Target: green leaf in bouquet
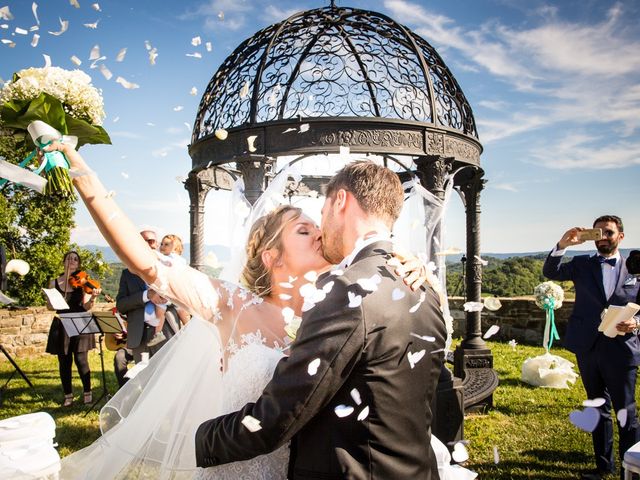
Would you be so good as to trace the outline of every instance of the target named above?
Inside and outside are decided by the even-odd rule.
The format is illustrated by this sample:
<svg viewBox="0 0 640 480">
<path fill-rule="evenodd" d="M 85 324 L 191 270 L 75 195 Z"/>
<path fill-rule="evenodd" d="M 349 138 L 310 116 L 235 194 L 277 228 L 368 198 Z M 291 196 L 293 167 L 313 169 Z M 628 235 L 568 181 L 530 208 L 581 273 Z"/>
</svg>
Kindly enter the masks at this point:
<svg viewBox="0 0 640 480">
<path fill-rule="evenodd" d="M 42 93 L 37 97 L 31 100 L 12 100 L 3 104 L 0 108 L 0 116 L 4 127 L 26 130 L 28 125 L 33 121 L 40 120 L 46 123 L 63 134 L 67 134 L 66 116 L 61 102 L 54 97 L 46 93 Z"/>
<path fill-rule="evenodd" d="M 75 118 L 67 115 L 66 120 L 66 124 L 68 128 L 68 135 L 73 135 L 78 137 L 78 148 L 85 144 L 111 144 L 110 138 L 105 130 L 100 126 L 91 125 L 90 123 L 84 120 Z"/>
</svg>

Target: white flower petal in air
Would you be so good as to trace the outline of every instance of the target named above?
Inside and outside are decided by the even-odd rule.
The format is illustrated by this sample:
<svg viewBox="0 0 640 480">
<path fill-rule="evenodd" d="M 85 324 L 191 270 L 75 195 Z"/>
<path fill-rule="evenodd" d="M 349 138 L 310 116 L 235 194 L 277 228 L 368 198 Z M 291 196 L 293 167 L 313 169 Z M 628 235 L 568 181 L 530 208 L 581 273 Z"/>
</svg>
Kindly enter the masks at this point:
<svg viewBox="0 0 640 480">
<path fill-rule="evenodd" d="M 9 6 L 5 6 L 0 8 L 0 19 L 1 19 L 9 21 L 13 19 L 15 17 L 11 14 Z"/>
<path fill-rule="evenodd" d="M 78 1 L 76 0 L 70 0 L 70 5 L 71 5 L 78 9 L 80 8 L 80 5 Z"/>
<path fill-rule="evenodd" d="M 49 55 L 43 54 L 43 55 L 45 62 L 45 68 L 51 67 L 52 64 L 51 59 Z"/>
<path fill-rule="evenodd" d="M 598 397 L 598 398 L 584 400 L 582 403 L 583 406 L 588 407 L 592 407 L 597 408 L 605 404 L 606 400 L 603 398 Z"/>
<path fill-rule="evenodd" d="M 316 281 L 318 276 L 317 272 L 313 271 L 309 271 L 304 274 L 304 277 L 307 281 L 312 283 Z"/>
<path fill-rule="evenodd" d="M 21 276 L 25 275 L 29 272 L 30 268 L 29 264 L 25 261 L 20 259 L 13 259 L 6 263 L 5 269 L 5 273 L 15 273 Z"/>
<path fill-rule="evenodd" d="M 178 112 L 183 110 L 185 108 L 181 105 L 180 105 L 173 107 L 173 111 Z"/>
<path fill-rule="evenodd" d="M 31 45 L 31 46 L 35 48 L 38 44 L 40 37 L 40 35 L 36 34 L 34 34 L 32 38 Z"/>
<path fill-rule="evenodd" d="M 14 48 L 16 46 L 15 42 L 12 41 L 8 39 L 1 39 L 0 41 L 4 44 L 10 45 L 9 46 L 10 48 Z"/>
<path fill-rule="evenodd" d="M 211 42 L 207 42 L 205 43 L 205 47 L 207 51 L 207 52 L 211 52 L 212 50 L 212 44 Z"/>
<path fill-rule="evenodd" d="M 77 56 L 73 55 L 70 58 L 72 62 L 73 63 L 77 66 L 79 66 L 83 63 L 82 62 Z"/>
<path fill-rule="evenodd" d="M 310 376 L 312 376 L 316 375 L 321 362 L 320 358 L 315 358 L 317 359 L 312 360 L 308 365 L 307 371 Z"/>
<path fill-rule="evenodd" d="M 202 56 L 201 53 L 197 52 L 193 52 L 195 53 L 191 53 L 185 54 L 186 56 L 199 59 L 203 57 Z"/>
<path fill-rule="evenodd" d="M 392 292 L 392 299 L 393 301 L 397 301 L 405 297 L 406 293 L 401 289 L 399 288 L 395 288 Z"/>
<path fill-rule="evenodd" d="M 334 286 L 335 282 L 333 281 L 329 282 L 328 282 L 322 287 L 322 291 L 326 294 L 330 293 L 330 292 Z"/>
<path fill-rule="evenodd" d="M 431 336 L 423 335 L 419 335 L 413 332 L 411 332 L 410 335 L 412 336 L 428 342 L 435 342 L 435 337 Z"/>
<path fill-rule="evenodd" d="M 360 306 L 362 302 L 362 296 L 358 295 L 357 296 L 354 292 L 348 291 L 348 297 L 349 301 L 348 306 L 351 308 L 356 308 Z"/>
<path fill-rule="evenodd" d="M 515 351 L 517 344 L 516 340 L 514 339 L 513 339 L 509 341 L 508 344 L 512 349 L 513 350 Z"/>
<path fill-rule="evenodd" d="M 282 293 L 278 295 L 281 300 L 287 301 L 291 299 L 292 297 L 291 295 Z"/>
<path fill-rule="evenodd" d="M 196 87 L 194 87 L 196 86 L 192 87 L 189 93 L 191 94 L 189 95 L 196 96 L 198 92 L 198 91 Z"/>
<path fill-rule="evenodd" d="M 279 284 L 282 288 L 286 288 L 290 289 L 294 287 L 290 282 L 280 282 Z"/>
<path fill-rule="evenodd" d="M 308 131 L 310 127 L 311 126 L 307 123 L 300 125 L 299 130 L 300 133 L 304 133 Z"/>
<path fill-rule="evenodd" d="M 98 66 L 101 73 L 102 73 L 106 80 L 110 80 L 112 77 L 113 76 L 110 70 L 103 64 L 102 64 Z"/>
<path fill-rule="evenodd" d="M 358 414 L 357 419 L 358 421 L 362 421 L 366 419 L 368 417 L 369 413 L 369 406 L 365 406 L 362 411 Z"/>
<path fill-rule="evenodd" d="M 59 20 L 61 25 L 61 29 L 57 32 L 53 32 L 49 31 L 48 33 L 55 36 L 59 36 L 66 32 L 68 28 L 69 24 L 69 21 L 60 19 L 59 17 Z"/>
<path fill-rule="evenodd" d="M 496 311 L 500 309 L 502 305 L 500 301 L 497 297 L 488 297 L 484 299 L 484 305 L 486 309 L 492 311 Z"/>
<path fill-rule="evenodd" d="M 469 455 L 466 446 L 461 442 L 457 442 L 454 446 L 453 450 L 451 454 L 452 459 L 457 463 L 464 463 L 469 459 Z"/>
<path fill-rule="evenodd" d="M 484 334 L 483 337 L 483 339 L 487 339 L 496 334 L 500 329 L 501 328 L 497 325 L 491 325 Z"/>
<path fill-rule="evenodd" d="M 99 45 L 95 45 L 91 50 L 89 58 L 89 60 L 97 60 L 99 57 L 100 59 L 100 47 Z"/>
<path fill-rule="evenodd" d="M 361 405 L 362 402 L 360 393 L 359 392 L 356 388 L 353 388 L 350 392 L 351 397 L 357 405 Z"/>
<path fill-rule="evenodd" d="M 15 303 L 15 300 L 14 300 L 0 292 L 0 303 L 5 304 Z"/>
<path fill-rule="evenodd" d="M 29 28 L 29 31 L 32 32 L 39 31 L 40 27 L 38 25 L 34 25 Z"/>
<path fill-rule="evenodd" d="M 286 323 L 291 323 L 291 322 L 295 316 L 295 313 L 293 309 L 289 307 L 284 307 L 282 310 L 282 315 L 285 322 Z"/>
<path fill-rule="evenodd" d="M 118 53 L 116 57 L 116 61 L 118 62 L 122 62 L 125 58 L 127 52 L 127 48 L 122 48 Z"/>
<path fill-rule="evenodd" d="M 94 3 L 91 5 L 94 10 L 98 12 L 101 12 L 101 9 L 99 4 L 98 3 Z"/>
<path fill-rule="evenodd" d="M 618 422 L 620 426 L 620 428 L 624 428 L 626 426 L 628 418 L 628 412 L 626 408 L 624 408 L 617 411 L 616 416 Z"/>
<path fill-rule="evenodd" d="M 228 132 L 224 129 L 217 129 L 214 133 L 215 137 L 223 141 L 228 137 Z"/>
<path fill-rule="evenodd" d="M 348 416 L 352 414 L 354 410 L 355 409 L 351 406 L 341 404 L 341 405 L 336 406 L 334 409 L 335 414 L 340 418 L 343 418 Z"/>
<path fill-rule="evenodd" d="M 247 143 L 249 152 L 253 152 L 252 153 L 257 151 L 257 149 L 255 146 L 255 140 L 257 139 L 257 135 L 254 135 L 247 137 Z"/>
<path fill-rule="evenodd" d="M 17 34 L 22 35 L 26 35 L 30 32 L 29 31 L 19 27 L 16 27 L 14 31 Z"/>
<path fill-rule="evenodd" d="M 481 302 L 467 302 L 463 304 L 463 307 L 464 311 L 471 312 L 479 312 L 483 310 L 484 306 L 485 305 Z"/>
<path fill-rule="evenodd" d="M 498 465 L 500 461 L 500 457 L 499 453 L 498 448 L 497 446 L 493 446 L 493 452 L 494 460 L 494 464 Z"/>
<path fill-rule="evenodd" d="M 601 421 L 600 416 L 600 410 L 592 407 L 586 407 L 583 411 L 577 410 L 570 412 L 569 417 L 571 423 L 578 428 L 587 432 L 593 432 Z"/>
<path fill-rule="evenodd" d="M 250 82 L 246 80 L 241 89 L 239 95 L 241 99 L 245 98 L 248 95 L 250 87 Z"/>
<path fill-rule="evenodd" d="M 413 369 L 418 362 L 425 356 L 426 352 L 424 349 L 416 352 L 407 352 L 407 356 L 411 369 Z"/>
<path fill-rule="evenodd" d="M 201 45 L 202 41 L 200 36 L 196 36 L 191 39 L 191 45 L 193 46 L 197 46 Z"/>
<path fill-rule="evenodd" d="M 378 273 L 369 278 L 358 279 L 357 282 L 364 290 L 372 292 L 377 290 L 378 286 L 381 282 L 381 277 Z"/>
<path fill-rule="evenodd" d="M 125 172 L 121 172 L 121 176 L 125 179 L 129 179 L 129 174 Z"/>
<path fill-rule="evenodd" d="M 152 66 L 156 64 L 156 60 L 158 56 L 157 48 L 152 48 L 148 53 L 148 55 L 149 61 Z"/>
<path fill-rule="evenodd" d="M 260 421 L 253 417 L 249 415 L 246 415 L 241 421 L 242 425 L 246 427 L 250 432 L 254 433 L 262 429 L 260 422 Z"/>
<path fill-rule="evenodd" d="M 155 124 L 151 122 L 147 122 L 146 125 L 151 127 L 155 127 Z"/>
<path fill-rule="evenodd" d="M 135 89 L 139 88 L 139 85 L 131 82 L 129 82 L 122 77 L 118 76 L 116 79 L 116 83 L 118 83 L 122 85 L 125 89 Z"/>
<path fill-rule="evenodd" d="M 92 23 L 88 23 L 82 24 L 86 27 L 92 29 L 97 29 L 98 24 L 100 20 L 95 21 L 97 22 Z"/>
</svg>

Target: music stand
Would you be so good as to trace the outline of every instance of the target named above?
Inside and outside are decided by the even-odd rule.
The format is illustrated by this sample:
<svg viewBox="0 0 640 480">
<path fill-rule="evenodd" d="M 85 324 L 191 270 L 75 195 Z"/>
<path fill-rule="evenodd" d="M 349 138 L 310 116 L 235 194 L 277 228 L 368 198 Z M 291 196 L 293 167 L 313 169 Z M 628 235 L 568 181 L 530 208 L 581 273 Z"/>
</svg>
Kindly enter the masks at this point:
<svg viewBox="0 0 640 480">
<path fill-rule="evenodd" d="M 31 388 L 34 388 L 33 384 L 32 384 L 27 376 L 21 369 L 14 360 L 9 353 L 1 343 L 0 345 L 0 350 L 10 362 L 14 368 L 14 370 L 0 390 L 0 405 L 2 405 L 4 392 L 9 383 L 17 372 Z"/>
<path fill-rule="evenodd" d="M 102 329 L 96 317 L 90 312 L 80 312 L 76 313 L 71 313 L 59 314 L 63 326 L 67 334 L 70 338 L 74 336 L 85 334 L 99 334 L 99 353 L 101 366 L 102 384 L 102 393 L 98 399 L 93 403 L 84 415 L 86 417 L 104 397 L 110 398 L 110 396 L 107 388 L 103 354 L 102 341 L 105 333 Z M 109 329 L 106 333 L 110 333 Z"/>
</svg>

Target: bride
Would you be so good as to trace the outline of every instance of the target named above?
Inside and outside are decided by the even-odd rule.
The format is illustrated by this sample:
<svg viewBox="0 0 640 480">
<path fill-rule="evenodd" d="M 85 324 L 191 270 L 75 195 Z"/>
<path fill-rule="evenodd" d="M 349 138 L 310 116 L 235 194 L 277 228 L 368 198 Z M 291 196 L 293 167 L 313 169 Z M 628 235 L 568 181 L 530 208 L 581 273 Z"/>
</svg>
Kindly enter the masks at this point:
<svg viewBox="0 0 640 480">
<path fill-rule="evenodd" d="M 117 392 L 101 411 L 100 425 L 103 435 L 90 446 L 63 459 L 61 478 L 125 478 L 286 479 L 289 451 L 286 445 L 271 453 L 249 460 L 206 469 L 195 469 L 194 431 L 205 420 L 234 411 L 258 397 L 270 379 L 277 363 L 285 355 L 304 301 L 299 289 L 314 279 L 308 272 L 322 273 L 331 267 L 321 254 L 321 231 L 299 208 L 282 206 L 262 217 L 252 226 L 246 246 L 247 260 L 241 275 L 245 288 L 211 278 L 179 262 L 158 256 L 150 249 L 95 175 L 73 148 L 56 142 L 47 149 L 63 151 L 77 175 L 73 183 L 105 239 L 130 270 L 142 277 L 149 286 L 192 314 L 195 318 L 150 360 L 149 365 Z M 449 451 L 432 436 L 441 479 L 472 479 L 476 474 L 450 464 Z"/>
</svg>

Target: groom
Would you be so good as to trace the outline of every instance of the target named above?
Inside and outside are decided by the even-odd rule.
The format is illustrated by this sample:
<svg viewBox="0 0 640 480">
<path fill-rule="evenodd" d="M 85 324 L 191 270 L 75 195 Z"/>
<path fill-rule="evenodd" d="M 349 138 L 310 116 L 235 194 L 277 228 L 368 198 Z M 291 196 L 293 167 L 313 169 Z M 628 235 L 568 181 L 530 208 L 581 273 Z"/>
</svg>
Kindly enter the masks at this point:
<svg viewBox="0 0 640 480">
<path fill-rule="evenodd" d="M 431 405 L 441 368 L 446 331 L 437 295 L 430 287 L 412 292 L 386 263 L 392 249 L 390 233 L 403 205 L 403 190 L 396 173 L 371 162 L 356 162 L 346 166 L 329 182 L 322 212 L 322 238 L 324 255 L 332 263 L 339 264 L 338 271 L 320 277 L 315 285 L 328 291 L 325 299 L 306 312 L 289 356 L 279 362 L 272 379 L 256 402 L 245 405 L 241 410 L 203 423 L 195 433 L 197 466 L 208 467 L 247 459 L 270 452 L 291 440 L 289 479 L 394 479 L 401 478 L 438 479 L 436 459 L 430 445 Z"/>
</svg>

